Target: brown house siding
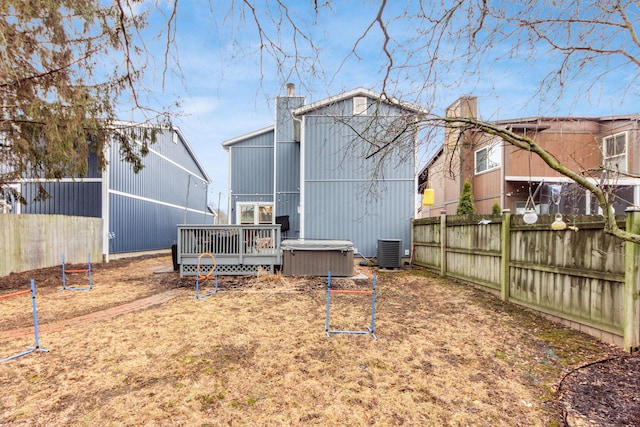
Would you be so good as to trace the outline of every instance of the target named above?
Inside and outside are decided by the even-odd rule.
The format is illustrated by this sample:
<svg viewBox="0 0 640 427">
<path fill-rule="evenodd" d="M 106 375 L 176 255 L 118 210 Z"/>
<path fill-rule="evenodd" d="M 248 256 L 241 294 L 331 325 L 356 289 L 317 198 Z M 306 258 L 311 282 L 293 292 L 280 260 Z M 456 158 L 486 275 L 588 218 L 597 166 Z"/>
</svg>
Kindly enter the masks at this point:
<svg viewBox="0 0 640 427">
<path fill-rule="evenodd" d="M 460 138 L 456 130 L 449 130 L 445 136 L 442 153 L 423 169 L 429 181 L 427 187 L 435 190 L 435 205 L 422 208 L 422 217 L 438 216 L 444 210 L 448 214 L 455 214 L 463 182 L 468 177 L 472 183 L 477 212 L 483 214 L 490 213 L 495 202 L 515 213 L 517 208 L 522 208 L 529 195 L 529 187 L 534 193 L 542 179 L 549 184 L 568 183 L 568 178 L 550 168 L 540 157 L 502 142 L 502 161 L 499 168 L 475 174 L 476 151 L 496 141 L 495 137 L 479 133 L 467 132 Z M 619 191 L 626 192 L 620 206 L 615 209 L 624 209 L 632 198 L 635 190 L 635 204 L 640 203 L 638 199 L 639 189 L 630 186 L 638 186 L 640 181 L 631 177 L 640 175 L 640 131 L 637 126 L 640 115 L 621 115 L 606 117 L 541 117 L 498 121 L 493 123 L 531 138 L 567 168 L 598 181 L 602 175 L 603 155 L 603 138 L 627 131 L 627 175 L 620 175 Z M 582 212 L 593 212 L 596 207 L 593 202 L 589 203 L 584 189 L 569 188 L 565 185 L 563 191 L 565 203 L 573 203 L 570 208 Z M 477 117 L 477 105 L 474 97 L 462 97 L 447 108 L 447 116 Z M 542 203 L 538 194 L 536 204 Z M 540 194 L 548 192 L 547 186 Z"/>
<path fill-rule="evenodd" d="M 580 120 L 567 123 L 558 121 L 542 122 L 541 126 L 550 126 L 542 132 L 529 135 L 525 132 L 520 132 L 535 140 L 540 146 L 551 154 L 564 165 L 572 170 L 582 171 L 597 168 L 600 164 L 600 146 L 599 127 L 596 122 Z M 562 177 L 563 175 L 551 169 L 542 159 L 535 155 L 530 156 L 529 152 L 510 146 L 505 147 L 508 160 L 505 165 L 505 176 L 529 176 L 529 163 L 531 167 L 531 177 Z"/>
<path fill-rule="evenodd" d="M 482 213 L 490 213 L 495 202 L 499 203 L 501 207 L 503 206 L 502 195 L 502 178 L 501 169 L 496 169 L 491 171 L 475 175 L 472 181 L 472 184 L 474 191 L 475 204 L 477 212 Z"/>
</svg>

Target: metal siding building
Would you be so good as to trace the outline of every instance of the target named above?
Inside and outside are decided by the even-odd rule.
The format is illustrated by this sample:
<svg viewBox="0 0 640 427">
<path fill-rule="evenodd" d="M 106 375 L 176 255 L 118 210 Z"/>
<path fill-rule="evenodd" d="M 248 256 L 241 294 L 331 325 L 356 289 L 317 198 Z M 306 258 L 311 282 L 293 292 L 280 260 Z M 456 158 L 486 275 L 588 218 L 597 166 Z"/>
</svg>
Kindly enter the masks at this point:
<svg viewBox="0 0 640 427">
<path fill-rule="evenodd" d="M 119 253 L 156 250 L 169 248 L 175 242 L 178 224 L 200 224 L 213 223 L 213 215 L 207 211 L 207 190 L 210 180 L 198 162 L 179 130 L 164 129 L 156 135 L 157 141 L 149 146 L 149 152 L 143 159 L 144 168 L 135 174 L 130 165 L 120 159 L 120 144 L 114 139 L 109 149 L 110 166 L 108 170 L 108 224 L 106 244 L 110 253 Z"/>
<path fill-rule="evenodd" d="M 370 146 L 358 138 L 370 124 L 371 119 L 366 117 L 351 118 L 348 125 L 338 126 L 334 117 L 336 109 L 342 113 L 351 109 L 351 99 L 331 106 L 332 112 L 321 109 L 304 115 L 304 221 L 304 238 L 319 239 L 344 239 L 352 241 L 359 254 L 368 257 L 376 257 L 378 239 L 401 239 L 403 256 L 411 249 L 411 220 L 415 214 L 415 155 L 402 156 L 398 150 L 385 160 L 380 169 L 379 159 L 375 156 L 367 160 Z M 399 112 L 385 108 L 383 122 L 387 117 L 400 116 Z M 412 147 L 414 135 L 407 134 L 405 143 Z"/>
<path fill-rule="evenodd" d="M 28 214 L 51 214 L 77 216 L 97 217 L 101 217 L 102 210 L 101 195 L 101 182 L 81 181 L 75 182 L 66 180 L 59 182 L 47 182 L 43 183 L 43 187 L 51 197 L 44 200 L 35 200 L 38 191 L 37 184 L 32 182 L 24 183 L 21 188 L 21 192 L 25 200 L 30 201 L 27 205 L 21 206 L 21 213 Z"/>
<path fill-rule="evenodd" d="M 397 120 L 425 111 L 418 107 L 399 102 L 389 102 L 374 92 L 361 88 L 305 106 L 303 97 L 276 97 L 276 117 L 275 126 L 232 139 L 222 144 L 230 152 L 230 212 L 234 212 L 238 202 L 273 201 L 276 216 L 288 216 L 290 228 L 282 237 L 293 238 L 351 240 L 362 256 L 376 257 L 377 239 L 401 239 L 403 256 L 409 251 L 411 246 L 410 226 L 416 210 L 416 167 L 415 162 L 416 132 L 411 129 L 400 133 L 398 141 L 406 148 L 387 155 L 381 169 L 375 155 L 367 161 L 367 156 L 372 154 L 372 146 L 359 137 L 375 122 L 378 131 L 393 127 Z M 354 97 L 368 109 L 361 114 L 354 116 L 356 101 Z M 269 194 L 264 183 L 257 182 L 265 178 L 273 183 Z M 247 149 L 257 145 L 263 146 L 263 151 Z M 231 221 L 236 223 L 236 215 L 231 215 Z"/>
<path fill-rule="evenodd" d="M 26 180 L 18 185 L 28 204 L 19 207 L 13 212 L 22 213 L 55 214 L 80 216 L 103 217 L 104 237 L 103 255 L 131 252 L 150 251 L 170 248 L 177 237 L 177 224 L 213 223 L 214 215 L 209 212 L 207 204 L 207 186 L 210 181 L 179 129 L 164 129 L 158 133 L 156 142 L 149 145 L 149 152 L 143 159 L 144 168 L 136 174 L 129 163 L 122 161 L 118 139 L 113 137 L 107 153 L 108 166 L 101 172 L 98 168 L 95 154 L 90 155 L 87 177 L 75 179 L 68 178 L 57 181 L 47 181 L 42 184 L 51 197 L 42 201 L 34 200 L 37 189 L 36 180 Z M 121 122 L 120 126 L 139 127 L 144 126 Z"/>
<path fill-rule="evenodd" d="M 230 152 L 229 158 L 234 167 L 229 169 L 230 173 L 229 223 L 236 223 L 238 203 L 250 202 L 273 203 L 274 149 L 273 150 L 274 133 L 273 126 L 258 131 L 253 134 L 247 136 L 242 140 L 224 147 Z"/>
<path fill-rule="evenodd" d="M 275 176 L 274 180 L 275 190 L 275 216 L 285 218 L 289 228 L 282 231 L 282 238 L 295 239 L 300 238 L 300 219 L 299 215 L 300 193 L 300 121 L 293 118 L 291 112 L 295 108 L 301 107 L 304 103 L 304 97 L 276 97 L 276 108 L 275 145 L 276 149 L 275 164 Z"/>
<path fill-rule="evenodd" d="M 50 181 L 42 183 L 45 190 L 51 197 L 43 200 L 36 200 L 38 193 L 37 179 L 26 179 L 20 185 L 20 192 L 28 203 L 24 206 L 14 203 L 13 211 L 18 213 L 31 214 L 52 214 L 76 216 L 101 217 L 102 209 L 101 188 L 102 174 L 98 167 L 97 157 L 95 153 L 90 153 L 88 160 L 88 168 L 86 177 L 79 179 L 66 178 L 59 181 Z"/>
</svg>

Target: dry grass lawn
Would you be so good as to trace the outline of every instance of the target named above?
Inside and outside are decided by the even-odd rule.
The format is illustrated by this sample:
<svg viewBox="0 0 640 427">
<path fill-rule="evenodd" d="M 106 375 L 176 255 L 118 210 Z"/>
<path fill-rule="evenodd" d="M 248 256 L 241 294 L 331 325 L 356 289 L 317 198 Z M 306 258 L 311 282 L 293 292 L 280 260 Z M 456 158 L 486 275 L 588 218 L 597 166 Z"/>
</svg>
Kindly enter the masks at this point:
<svg viewBox="0 0 640 427">
<path fill-rule="evenodd" d="M 31 354 L 0 365 L 0 425 L 77 426 L 130 426 L 134 425 L 183 426 L 348 426 L 427 426 L 537 426 L 562 425 L 555 389 L 565 372 L 614 350 L 586 336 L 558 326 L 475 289 L 438 278 L 418 269 L 395 273 L 379 273 L 375 323 L 378 341 L 367 335 L 325 335 L 326 279 L 283 277 L 279 275 L 220 279 L 221 292 L 202 301 L 188 297 L 194 294 L 194 281 L 184 279 L 181 285 L 176 273 L 154 274 L 154 270 L 171 264 L 169 256 L 110 263 L 96 268 L 93 292 L 60 292 L 60 274 L 55 268 L 31 273 L 37 277 L 39 318 L 41 325 L 123 303 L 183 285 L 183 292 L 165 304 L 98 322 L 40 335 L 40 345 L 51 352 Z M 370 324 L 371 304 L 370 295 L 332 295 L 330 328 L 363 330 Z M 30 298 L 26 295 L 0 300 L 0 331 L 31 325 Z M 32 337 L 0 341 L 0 358 L 23 351 L 25 345 L 34 344 Z M 16 285 L 29 274 L 0 277 L 0 294 L 28 287 Z M 334 279 L 335 288 L 370 289 L 371 280 Z M 358 268 L 371 279 L 373 270 Z"/>
</svg>

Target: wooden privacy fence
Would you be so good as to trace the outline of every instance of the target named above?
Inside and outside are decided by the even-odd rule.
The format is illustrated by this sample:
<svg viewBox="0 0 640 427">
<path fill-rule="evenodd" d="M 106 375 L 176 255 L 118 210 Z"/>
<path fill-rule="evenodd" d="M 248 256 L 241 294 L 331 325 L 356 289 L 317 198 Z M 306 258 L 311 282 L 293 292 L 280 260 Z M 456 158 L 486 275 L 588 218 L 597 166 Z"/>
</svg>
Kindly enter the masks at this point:
<svg viewBox="0 0 640 427">
<path fill-rule="evenodd" d="M 638 266 L 640 258 L 640 245 L 626 242 L 605 233 L 602 216 L 572 216 L 563 220 L 572 227 L 561 231 L 551 230 L 554 215 L 541 215 L 536 224 L 528 225 L 522 221 L 522 216 L 511 215 L 508 211 L 499 216 L 464 215 L 419 219 L 413 221 L 413 264 L 436 270 L 442 275 L 478 285 L 500 294 L 501 298 L 537 311 L 559 322 L 634 352 L 640 344 L 640 276 Z M 626 216 L 618 217 L 618 225 L 622 228 L 640 234 L 640 210 L 628 210 Z"/>
<path fill-rule="evenodd" d="M 0 277 L 16 272 L 61 265 L 63 253 L 67 263 L 86 263 L 88 254 L 98 262 L 102 259 L 102 219 L 97 218 L 55 215 L 19 214 L 0 214 Z"/>
</svg>

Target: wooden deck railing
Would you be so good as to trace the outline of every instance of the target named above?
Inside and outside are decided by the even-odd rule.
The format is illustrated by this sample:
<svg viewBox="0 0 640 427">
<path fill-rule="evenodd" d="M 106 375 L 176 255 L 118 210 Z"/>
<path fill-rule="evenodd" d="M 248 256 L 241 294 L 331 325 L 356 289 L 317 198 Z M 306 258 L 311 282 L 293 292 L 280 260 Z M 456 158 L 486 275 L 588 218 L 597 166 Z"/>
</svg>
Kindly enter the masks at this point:
<svg viewBox="0 0 640 427">
<path fill-rule="evenodd" d="M 180 267 L 180 277 L 196 275 L 199 255 L 203 253 L 210 253 L 215 257 L 218 268 L 218 275 L 235 275 L 256 274 L 261 270 L 273 271 L 275 265 L 281 265 L 280 234 L 280 225 L 178 225 L 177 256 Z M 201 272 L 206 272 L 213 260 L 202 258 Z"/>
</svg>

